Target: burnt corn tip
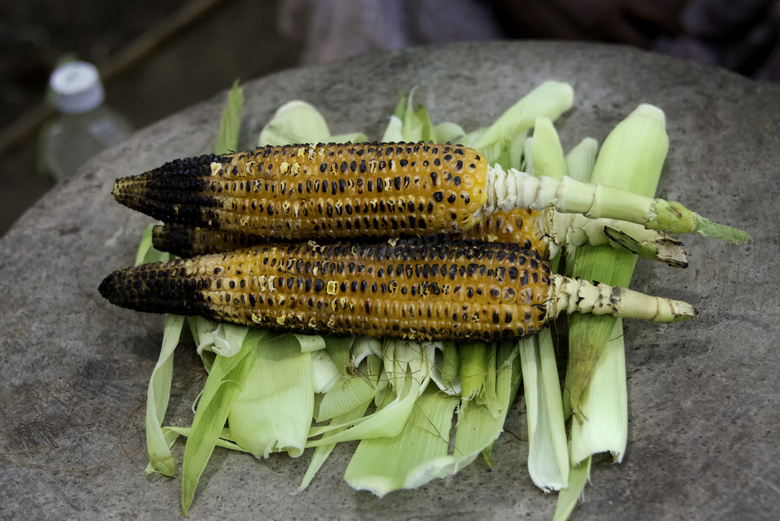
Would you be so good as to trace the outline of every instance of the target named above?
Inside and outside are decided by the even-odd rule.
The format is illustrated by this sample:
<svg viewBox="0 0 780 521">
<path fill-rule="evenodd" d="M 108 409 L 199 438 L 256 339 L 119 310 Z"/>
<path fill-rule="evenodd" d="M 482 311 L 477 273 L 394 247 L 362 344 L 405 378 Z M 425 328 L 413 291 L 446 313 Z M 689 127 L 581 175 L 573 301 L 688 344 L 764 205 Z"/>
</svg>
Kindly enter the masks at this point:
<svg viewBox="0 0 780 521">
<path fill-rule="evenodd" d="M 117 279 L 119 275 L 120 271 L 115 271 L 106 277 L 100 284 L 98 289 L 101 296 L 113 304 L 118 304 L 117 299 L 118 295 L 117 288 Z"/>
</svg>

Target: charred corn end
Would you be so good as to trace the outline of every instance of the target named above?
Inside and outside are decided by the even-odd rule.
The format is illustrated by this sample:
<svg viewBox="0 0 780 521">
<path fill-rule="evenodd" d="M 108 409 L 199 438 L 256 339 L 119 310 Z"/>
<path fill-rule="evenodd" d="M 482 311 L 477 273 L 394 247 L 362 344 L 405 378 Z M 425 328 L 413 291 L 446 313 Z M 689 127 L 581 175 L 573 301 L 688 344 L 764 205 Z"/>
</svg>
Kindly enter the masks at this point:
<svg viewBox="0 0 780 521">
<path fill-rule="evenodd" d="M 198 227 L 193 228 L 178 224 L 166 224 L 154 226 L 152 233 L 153 246 L 158 250 L 168 252 L 181 257 L 190 257 L 215 253 L 227 252 L 255 246 L 270 242 L 267 238 L 257 235 L 248 235 L 236 232 Z"/>
<path fill-rule="evenodd" d="M 419 235 L 471 227 L 475 222 L 475 215 L 486 200 L 485 187 L 488 166 L 480 153 L 466 147 L 451 145 L 392 143 L 346 144 L 270 146 L 239 154 L 201 157 L 174 161 L 141 175 L 117 180 L 112 193 L 117 201 L 165 222 L 259 235 L 280 239 L 359 237 L 397 235 Z"/>
<path fill-rule="evenodd" d="M 339 244 L 323 246 L 311 243 L 265 245 L 254 249 L 146 265 L 113 273 L 101 283 L 100 293 L 114 304 L 141 311 L 203 316 L 217 321 L 310 333 L 351 334 L 414 339 L 492 339 L 526 337 L 541 329 L 549 317 L 560 311 L 595 312 L 670 321 L 695 312 L 681 303 L 672 303 L 617 288 L 592 285 L 551 276 L 549 265 L 536 253 L 503 243 L 448 242 L 446 236 L 438 236 L 439 241 L 406 240 L 372 245 Z"/>
</svg>

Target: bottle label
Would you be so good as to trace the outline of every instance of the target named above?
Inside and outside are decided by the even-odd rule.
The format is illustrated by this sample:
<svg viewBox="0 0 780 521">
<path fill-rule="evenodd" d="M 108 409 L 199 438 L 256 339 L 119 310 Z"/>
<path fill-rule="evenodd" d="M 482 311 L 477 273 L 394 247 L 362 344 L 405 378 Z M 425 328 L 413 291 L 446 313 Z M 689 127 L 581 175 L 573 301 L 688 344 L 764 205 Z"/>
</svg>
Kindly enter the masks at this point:
<svg viewBox="0 0 780 521">
<path fill-rule="evenodd" d="M 88 133 L 102 145 L 107 148 L 111 147 L 120 143 L 127 137 L 127 133 L 122 129 L 111 119 L 107 118 L 103 118 L 88 125 Z"/>
</svg>

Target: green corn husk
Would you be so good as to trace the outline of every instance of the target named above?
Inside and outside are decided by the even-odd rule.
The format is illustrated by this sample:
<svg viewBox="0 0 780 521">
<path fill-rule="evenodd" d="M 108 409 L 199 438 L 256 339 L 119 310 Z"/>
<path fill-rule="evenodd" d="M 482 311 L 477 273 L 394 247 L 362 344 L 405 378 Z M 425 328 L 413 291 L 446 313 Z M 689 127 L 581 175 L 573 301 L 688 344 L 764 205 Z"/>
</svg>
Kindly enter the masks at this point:
<svg viewBox="0 0 780 521">
<path fill-rule="evenodd" d="M 544 491 L 557 490 L 568 487 L 569 461 L 562 401 L 553 340 L 549 329 L 544 329 L 532 339 L 520 341 L 520 350 L 527 415 L 529 446 L 528 471 L 532 481 Z M 532 155 L 525 160 L 532 165 L 535 174 L 559 178 L 567 175 L 567 167 L 557 132 L 549 118 L 536 118 L 533 138 L 527 141 L 525 148 Z M 552 260 L 553 271 L 557 271 L 558 258 Z"/>
<path fill-rule="evenodd" d="M 298 457 L 303 453 L 313 415 L 314 401 L 312 366 L 310 353 L 302 350 L 299 339 L 292 335 L 284 335 L 272 341 L 263 341 L 258 344 L 252 365 L 240 393 L 231 407 L 228 419 L 230 434 L 235 443 L 257 457 L 267 458 L 271 453 L 285 451 L 292 457 Z"/>
<path fill-rule="evenodd" d="M 324 118 L 317 109 L 305 101 L 295 100 L 285 104 L 278 109 L 272 118 L 261 131 L 258 140 L 258 146 L 272 145 L 274 146 L 294 143 L 329 142 L 362 142 L 367 140 L 366 136 L 361 133 L 352 133 L 337 135 L 332 135 Z"/>
<path fill-rule="evenodd" d="M 533 174 L 536 176 L 546 176 L 561 179 L 568 174 L 567 164 L 564 156 L 563 151 L 558 134 L 551 120 L 545 117 L 538 117 L 535 122 L 533 139 L 531 141 L 531 163 L 533 166 Z"/>
<path fill-rule="evenodd" d="M 356 368 L 357 375 L 342 375 L 337 384 L 323 394 L 314 416 L 317 422 L 328 420 L 347 413 L 363 405 L 367 406 L 375 397 L 379 385 L 378 381 L 382 363 L 380 357 L 371 354 Z M 346 365 L 341 369 L 346 369 Z"/>
<path fill-rule="evenodd" d="M 251 369 L 258 342 L 265 336 L 265 331 L 256 330 L 248 333 L 238 354 L 232 357 L 217 356 L 201 395 L 193 421 L 190 435 L 185 446 L 182 468 L 182 511 L 186 516 L 193 500 L 199 480 L 222 432 L 232 405 L 241 392 L 243 384 Z"/>
<path fill-rule="evenodd" d="M 433 479 L 452 475 L 482 454 L 489 460 L 490 447 L 503 430 L 506 415 L 518 389 L 520 380 L 519 360 L 511 343 L 491 345 L 492 355 L 479 357 L 483 362 L 482 373 L 486 374 L 485 387 L 490 389 L 497 411 L 495 415 L 486 407 L 477 404 L 477 400 L 467 400 L 458 408 L 459 399 L 429 386 L 417 402 L 414 411 L 400 434 L 392 438 L 375 438 L 361 441 L 345 473 L 345 479 L 353 488 L 370 491 L 380 497 L 394 490 L 418 487 Z M 458 419 L 453 452 L 448 452 L 453 414 L 457 410 Z"/>
<path fill-rule="evenodd" d="M 555 519 L 565 520 L 570 515 L 582 493 L 589 474 L 593 453 L 610 452 L 617 463 L 622 460 L 627 441 L 627 401 L 624 348 L 621 319 L 593 316 L 585 320 L 580 317 L 569 317 L 569 356 L 566 380 L 567 395 L 574 417 L 570 438 L 570 454 L 573 471 L 569 488 L 559 495 Z M 641 105 L 610 133 L 604 144 L 594 167 L 592 182 L 603 182 L 649 196 L 654 195 L 668 148 L 668 138 L 665 131 L 665 118 L 663 112 L 651 105 Z M 572 264 L 569 268 L 571 275 L 612 284 L 628 285 L 637 259 L 635 254 L 606 247 L 580 246 L 570 258 Z"/>
<path fill-rule="evenodd" d="M 359 336 L 351 342 L 336 341 L 331 337 L 327 337 L 328 348 L 343 365 L 338 371 L 338 381 L 323 395 L 315 413 L 315 418 L 318 422 L 329 418 L 331 424 L 345 426 L 323 433 L 322 440 L 344 431 L 350 425 L 364 416 L 370 403 L 375 396 L 382 364 L 381 358 L 375 354 L 378 341 Z M 303 490 L 308 486 L 337 443 L 331 443 L 317 446 L 298 490 Z M 350 373 L 349 368 L 353 364 L 357 366 L 355 376 Z M 342 353 L 345 347 L 349 350 L 345 357 Z"/>
<path fill-rule="evenodd" d="M 460 369 L 461 362 L 458 344 L 451 341 L 441 342 L 441 356 L 437 353 L 435 364 L 432 373 L 432 378 L 441 391 L 452 396 L 462 396 L 462 391 Z"/>
<path fill-rule="evenodd" d="M 554 82 L 545 82 L 534 89 L 499 117 L 494 124 L 484 131 L 480 131 L 479 137 L 473 143 L 474 147 L 483 151 L 489 148 L 511 136 L 516 136 L 533 127 L 538 117 L 546 117 L 554 120 L 571 108 L 573 103 L 573 90 L 569 84 Z"/>
<path fill-rule="evenodd" d="M 641 105 L 614 129 L 604 142 L 593 171 L 592 181 L 606 183 L 631 190 L 644 195 L 652 196 L 655 192 L 668 147 L 663 113 L 657 108 L 647 105 Z M 572 409 L 579 417 L 581 396 L 615 326 L 615 319 L 611 317 L 569 317 L 570 346 L 566 386 L 571 394 Z M 603 283 L 627 287 L 637 259 L 635 254 L 609 248 L 583 246 L 578 249 L 570 274 L 590 281 L 597 280 Z"/>
<path fill-rule="evenodd" d="M 149 462 L 146 473 L 158 472 L 166 476 L 172 477 L 176 475 L 176 469 L 174 460 L 170 450 L 170 445 L 164 435 L 162 425 L 170 398 L 173 364 L 173 353 L 179 342 L 181 332 L 185 318 L 177 315 L 166 315 L 161 352 L 149 382 L 147 394 L 146 421 L 146 439 Z"/>
<path fill-rule="evenodd" d="M 484 342 L 465 342 L 459 345 L 460 370 L 461 382 L 461 394 L 464 400 L 470 400 L 476 398 L 483 390 L 487 376 L 486 369 L 488 365 L 491 350 L 488 344 Z"/>
<path fill-rule="evenodd" d="M 561 393 L 554 349 L 551 337 L 547 331 L 545 339 L 539 335 L 519 342 L 527 417 L 529 450 L 528 467 L 529 475 L 536 486 L 544 491 L 559 490 L 568 486 L 569 462 Z"/>
<path fill-rule="evenodd" d="M 580 415 L 588 419 L 581 421 L 572 421 L 570 444 L 570 453 L 572 465 L 576 465 L 588 458 L 593 454 L 605 452 L 611 453 L 615 462 L 621 462 L 627 442 L 628 411 L 626 382 L 625 349 L 623 338 L 622 320 L 617 320 L 603 353 L 597 363 L 590 383 L 580 403 Z"/>
<path fill-rule="evenodd" d="M 569 177 L 578 181 L 590 182 L 598 153 L 598 143 L 594 138 L 586 137 L 577 144 L 565 157 L 566 166 Z"/>
<path fill-rule="evenodd" d="M 552 521 L 566 521 L 569 517 L 580 500 L 581 500 L 586 483 L 590 480 L 590 473 L 592 458 L 589 457 L 581 463 L 572 467 L 569 473 L 569 486 L 559 491 L 554 515 Z"/>
<path fill-rule="evenodd" d="M 228 95 L 228 101 L 222 116 L 215 146 L 215 154 L 222 154 L 236 152 L 238 148 L 240 126 L 241 112 L 244 100 L 243 91 L 239 86 L 239 82 L 235 81 Z"/>
</svg>

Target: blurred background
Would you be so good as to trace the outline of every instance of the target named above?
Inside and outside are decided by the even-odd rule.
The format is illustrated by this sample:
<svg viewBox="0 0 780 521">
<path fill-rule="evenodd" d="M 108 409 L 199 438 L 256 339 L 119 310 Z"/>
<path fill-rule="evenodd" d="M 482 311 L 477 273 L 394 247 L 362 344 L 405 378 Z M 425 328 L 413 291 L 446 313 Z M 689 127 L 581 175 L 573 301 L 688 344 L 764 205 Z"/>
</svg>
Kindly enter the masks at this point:
<svg viewBox="0 0 780 521">
<path fill-rule="evenodd" d="M 235 79 L 248 80 L 285 68 L 329 62 L 374 51 L 438 43 L 508 39 L 562 39 L 627 45 L 729 69 L 746 77 L 780 82 L 780 0 L 160 0 L 0 0 L 0 235 L 55 183 L 45 164 L 42 135 L 58 115 L 47 89 L 50 74 L 59 62 L 75 58 L 95 63 L 104 82 L 107 103 L 138 129 L 227 89 Z"/>
</svg>

